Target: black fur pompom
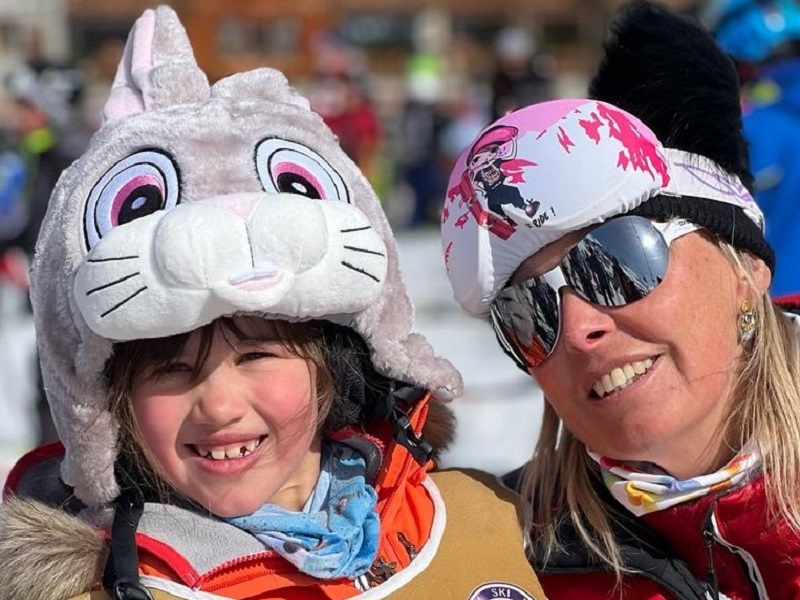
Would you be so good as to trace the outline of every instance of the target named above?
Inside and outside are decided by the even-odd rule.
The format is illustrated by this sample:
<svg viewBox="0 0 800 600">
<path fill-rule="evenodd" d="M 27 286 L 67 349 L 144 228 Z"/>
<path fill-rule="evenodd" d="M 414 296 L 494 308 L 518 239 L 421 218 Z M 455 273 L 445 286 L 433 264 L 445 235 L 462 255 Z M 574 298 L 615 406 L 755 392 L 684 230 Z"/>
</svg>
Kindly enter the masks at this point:
<svg viewBox="0 0 800 600">
<path fill-rule="evenodd" d="M 605 45 L 605 55 L 589 87 L 589 93 L 592 98 L 613 104 L 635 115 L 651 129 L 665 146 L 703 155 L 715 161 L 725 170 L 738 176 L 744 185 L 753 190 L 746 143 L 743 138 L 738 77 L 733 63 L 720 49 L 711 35 L 698 23 L 646 0 L 633 0 L 621 8 L 611 28 L 611 34 Z"/>
</svg>

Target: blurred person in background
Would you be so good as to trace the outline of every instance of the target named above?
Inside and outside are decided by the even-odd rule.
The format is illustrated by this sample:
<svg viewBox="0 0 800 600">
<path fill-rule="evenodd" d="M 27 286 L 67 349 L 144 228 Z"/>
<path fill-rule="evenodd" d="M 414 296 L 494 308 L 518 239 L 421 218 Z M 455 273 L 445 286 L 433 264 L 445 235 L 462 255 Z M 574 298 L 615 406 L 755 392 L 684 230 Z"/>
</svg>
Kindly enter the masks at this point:
<svg viewBox="0 0 800 600">
<path fill-rule="evenodd" d="M 373 184 L 379 176 L 378 170 L 380 162 L 377 157 L 382 135 L 375 107 L 369 92 L 369 76 L 364 56 L 335 35 L 328 33 L 321 36 L 316 43 L 316 68 L 310 84 L 309 97 L 312 106 L 338 138 L 343 149 Z"/>
<path fill-rule="evenodd" d="M 494 42 L 495 69 L 491 79 L 492 101 L 492 120 L 518 108 L 553 98 L 553 80 L 555 68 L 552 57 L 537 54 L 534 37 L 525 29 L 520 27 L 508 27 L 499 31 Z"/>
<path fill-rule="evenodd" d="M 71 67 L 36 61 L 10 74 L 6 82 L 6 92 L 12 104 L 11 118 L 14 129 L 11 133 L 13 141 L 5 151 L 17 156 L 23 169 L 23 184 L 19 190 L 24 206 L 24 219 L 15 235 L 0 242 L 0 255 L 5 257 L 4 262 L 17 285 L 26 286 L 27 264 L 32 260 L 39 229 L 46 213 L 51 193 L 60 175 L 87 147 L 91 133 L 81 120 L 79 108 L 83 89 L 83 79 L 80 71 Z M 35 372 L 37 376 L 37 396 L 35 400 L 40 442 L 54 441 L 57 437 L 46 402 L 37 358 Z"/>
<path fill-rule="evenodd" d="M 442 65 L 440 59 L 431 54 L 418 53 L 409 60 L 406 76 L 406 88 L 407 98 L 401 114 L 397 140 L 396 159 L 400 179 L 408 185 L 412 195 L 412 210 L 406 226 L 413 229 L 433 224 L 438 221 L 440 205 L 446 186 L 446 173 L 442 167 L 442 135 L 450 120 L 443 100 L 442 77 Z"/>
<path fill-rule="evenodd" d="M 776 270 L 771 289 L 774 296 L 800 292 L 800 270 L 796 267 L 800 256 L 800 145 L 796 142 L 800 136 L 800 3 L 794 0 L 716 0 L 710 4 L 705 21 L 713 30 L 719 44 L 736 62 L 742 83 L 743 116 L 744 130 L 749 146 L 751 169 L 755 178 L 755 198 L 767 217 L 766 237 L 775 250 L 777 257 Z"/>
<path fill-rule="evenodd" d="M 29 220 L 29 208 L 25 193 L 26 183 L 26 163 L 18 149 L 16 138 L 6 123 L 0 132 L 0 292 L 4 291 L 2 286 L 10 286 L 23 293 L 27 293 L 27 278 L 28 262 L 26 253 L 20 248 L 19 239 Z M 13 105 L 6 102 L 3 106 L 4 117 L 8 113 L 15 114 Z M 2 304 L 4 294 L 0 294 L 0 304 Z"/>
<path fill-rule="evenodd" d="M 82 123 L 78 110 L 83 89 L 82 75 L 77 69 L 39 62 L 22 68 L 11 74 L 6 81 L 6 91 L 13 104 L 16 130 L 17 148 L 26 165 L 26 193 L 28 208 L 28 218 L 25 228 L 13 242 L 25 251 L 30 258 L 33 254 L 35 242 L 52 190 L 62 171 L 85 150 L 91 133 Z"/>
<path fill-rule="evenodd" d="M 457 94 L 450 100 L 448 110 L 448 121 L 441 132 L 441 149 L 443 164 L 443 172 L 449 174 L 462 151 L 481 131 L 490 121 L 487 93 L 483 93 L 477 84 L 471 83 L 464 86 L 463 91 Z"/>
</svg>

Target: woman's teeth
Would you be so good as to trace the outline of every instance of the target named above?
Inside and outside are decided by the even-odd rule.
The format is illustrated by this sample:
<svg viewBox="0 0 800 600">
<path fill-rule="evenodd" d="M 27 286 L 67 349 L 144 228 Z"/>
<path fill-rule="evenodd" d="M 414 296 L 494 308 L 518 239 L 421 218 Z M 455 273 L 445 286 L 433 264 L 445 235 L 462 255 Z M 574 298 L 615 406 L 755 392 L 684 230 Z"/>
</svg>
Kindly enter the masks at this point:
<svg viewBox="0 0 800 600">
<path fill-rule="evenodd" d="M 223 446 L 212 446 L 194 445 L 194 448 L 198 455 L 204 458 L 214 460 L 221 460 L 245 457 L 253 453 L 254 451 L 261 443 L 266 436 L 260 438 L 254 439 L 246 443 L 240 443 L 235 445 Z"/>
<path fill-rule="evenodd" d="M 644 373 L 652 367 L 653 363 L 652 359 L 625 364 L 621 367 L 613 369 L 610 373 L 603 375 L 600 380 L 593 385 L 593 389 L 597 396 L 601 398 L 615 390 L 624 388 L 631 384 L 638 376 Z"/>
</svg>

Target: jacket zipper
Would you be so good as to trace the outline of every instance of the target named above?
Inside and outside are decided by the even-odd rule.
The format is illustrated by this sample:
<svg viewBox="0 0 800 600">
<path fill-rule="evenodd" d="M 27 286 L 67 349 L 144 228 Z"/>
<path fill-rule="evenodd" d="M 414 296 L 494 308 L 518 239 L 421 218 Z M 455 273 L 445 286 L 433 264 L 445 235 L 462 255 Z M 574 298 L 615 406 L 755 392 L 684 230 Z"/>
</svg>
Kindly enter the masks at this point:
<svg viewBox="0 0 800 600">
<path fill-rule="evenodd" d="M 737 556 L 746 568 L 750 580 L 753 586 L 753 590 L 759 600 L 769 600 L 769 598 L 764 581 L 760 573 L 757 563 L 751 554 L 745 550 L 728 542 L 722 537 L 712 508 L 709 517 L 709 522 L 712 539 Z"/>
<path fill-rule="evenodd" d="M 192 584 L 192 588 L 196 590 L 200 589 L 220 573 L 226 571 L 233 571 L 244 568 L 248 565 L 256 561 L 273 558 L 278 556 L 277 552 L 269 550 L 261 553 L 253 554 L 236 558 L 216 566 L 209 571 L 204 573 Z M 289 572 L 288 570 L 274 569 L 266 569 L 271 573 L 278 573 Z M 234 579 L 230 582 L 226 582 L 223 586 L 239 583 L 239 579 Z M 218 586 L 210 585 L 207 591 L 213 592 Z"/>
<path fill-rule="evenodd" d="M 720 600 L 718 580 L 713 561 L 713 545 L 717 543 L 738 558 L 747 573 L 754 596 L 760 600 L 769 600 L 765 585 L 755 560 L 752 555 L 745 550 L 726 541 L 720 533 L 714 510 L 715 503 L 713 501 L 705 518 L 702 532 L 705 542 L 707 565 L 708 580 L 707 584 L 709 597 L 715 600 Z"/>
<path fill-rule="evenodd" d="M 715 541 L 715 537 L 712 524 L 713 520 L 713 511 L 714 505 L 713 501 L 704 521 L 702 533 L 705 541 L 705 546 L 707 566 L 707 594 L 711 600 L 719 600 L 719 590 L 717 576 L 715 569 L 713 557 L 713 548 Z"/>
<path fill-rule="evenodd" d="M 390 507 L 393 503 L 395 497 L 399 490 L 399 486 L 395 485 L 384 503 L 383 508 L 379 515 L 380 521 L 382 524 L 384 522 L 384 518 Z M 415 462 L 411 453 L 406 451 L 400 471 L 404 478 L 407 473 L 410 469 L 410 463 Z M 393 440 L 390 444 L 386 454 L 387 456 L 391 456 L 395 453 L 395 448 L 401 444 Z M 423 427 L 420 425 L 417 427 L 411 427 L 415 435 L 419 436 Z M 427 417 L 427 410 L 424 416 L 422 417 Z"/>
</svg>

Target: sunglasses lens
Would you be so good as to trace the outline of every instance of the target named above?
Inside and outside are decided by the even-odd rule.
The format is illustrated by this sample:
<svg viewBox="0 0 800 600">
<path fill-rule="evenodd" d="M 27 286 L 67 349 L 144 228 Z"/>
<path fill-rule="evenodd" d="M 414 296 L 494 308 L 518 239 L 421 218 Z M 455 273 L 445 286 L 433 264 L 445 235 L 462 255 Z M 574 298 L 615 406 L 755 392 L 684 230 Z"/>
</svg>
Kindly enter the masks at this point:
<svg viewBox="0 0 800 600">
<path fill-rule="evenodd" d="M 537 366 L 546 359 L 554 347 L 558 337 L 559 327 L 560 300 L 557 287 L 551 286 L 544 277 L 535 277 L 520 284 L 503 289 L 492 305 L 492 321 L 499 339 L 501 343 L 521 365 Z"/>
<path fill-rule="evenodd" d="M 561 264 L 567 283 L 582 297 L 590 302 L 606 306 L 623 306 L 647 296 L 663 279 L 667 272 L 669 254 L 668 247 L 663 237 L 650 221 L 641 217 L 630 216 L 609 221 L 591 232 L 567 254 Z"/>
<path fill-rule="evenodd" d="M 604 306 L 622 306 L 643 298 L 658 286 L 666 274 L 669 256 L 668 246 L 661 234 L 648 219 L 635 216 L 625 216 L 606 222 L 589 233 L 566 255 L 558 268 L 542 276 L 532 278 L 502 290 L 492 305 L 492 322 L 500 342 L 522 366 L 538 366 L 549 356 L 556 344 L 560 328 L 560 302 L 559 289 L 564 285 L 568 285 L 587 301 Z"/>
</svg>

